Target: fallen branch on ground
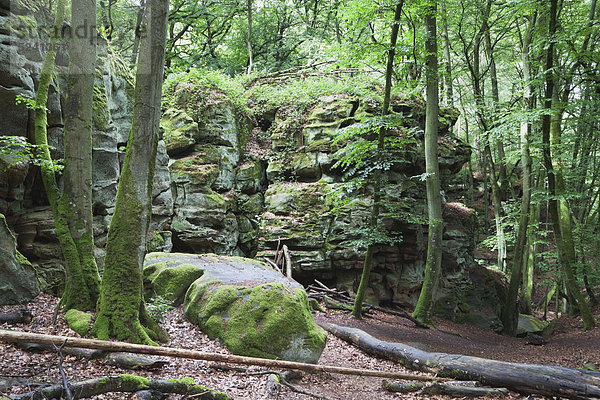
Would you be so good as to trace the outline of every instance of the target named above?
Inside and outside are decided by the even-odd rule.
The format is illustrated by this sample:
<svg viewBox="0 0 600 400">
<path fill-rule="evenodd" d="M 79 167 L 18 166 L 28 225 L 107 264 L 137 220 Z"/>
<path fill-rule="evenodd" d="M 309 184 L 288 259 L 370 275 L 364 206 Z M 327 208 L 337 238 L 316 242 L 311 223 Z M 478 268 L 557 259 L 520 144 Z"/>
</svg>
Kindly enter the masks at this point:
<svg viewBox="0 0 600 400">
<path fill-rule="evenodd" d="M 435 372 L 441 375 L 461 379 L 475 380 L 490 386 L 505 387 L 516 392 L 579 399 L 600 398 L 600 373 L 563 367 L 535 364 L 515 363 L 493 360 L 477 357 L 442 353 L 428 352 L 400 343 L 382 341 L 361 330 L 322 322 L 320 326 L 336 336 L 358 347 L 369 354 L 399 362 L 413 369 Z"/>
<path fill-rule="evenodd" d="M 187 395 L 202 394 L 202 400 L 232 400 L 229 396 L 224 393 L 212 390 L 189 381 L 177 380 L 150 380 L 142 377 L 131 375 L 123 374 L 116 376 L 110 376 L 92 379 L 70 384 L 69 387 L 73 395 L 73 399 L 87 398 L 101 394 L 113 392 L 137 392 L 141 390 L 154 390 L 163 393 L 170 393 Z M 62 385 L 56 385 L 26 393 L 9 397 L 12 400 L 39 400 L 59 398 L 65 395 L 64 389 Z"/>
<path fill-rule="evenodd" d="M 307 286 L 307 291 L 311 296 L 311 292 L 315 292 L 321 295 L 328 295 L 333 298 L 336 298 L 341 301 L 354 303 L 354 299 L 344 292 L 329 288 L 321 282 L 315 279 L 317 286 L 313 285 Z M 408 319 L 418 327 L 426 329 L 429 329 L 429 326 L 416 319 L 408 313 L 401 311 L 396 311 L 366 303 L 362 305 L 367 308 Z"/>
<path fill-rule="evenodd" d="M 134 344 L 121 342 L 116 342 L 51 335 L 6 330 L 0 329 L 0 340 L 11 343 L 20 342 L 30 343 L 53 344 L 60 345 L 64 343 L 65 348 L 70 347 L 86 348 L 110 351 L 118 351 L 142 354 L 149 354 L 209 361 L 248 365 L 254 365 L 284 369 L 299 370 L 316 373 L 332 373 L 349 375 L 368 376 L 387 378 L 425 381 L 440 380 L 440 378 L 431 376 L 401 373 L 397 372 L 361 369 L 311 364 L 280 360 L 276 360 L 214 353 L 209 353 L 192 350 Z"/>
<path fill-rule="evenodd" d="M 499 397 L 508 395 L 509 393 L 508 389 L 504 388 L 476 387 L 462 386 L 447 384 L 433 383 L 419 392 L 419 395 L 429 396 L 434 395 L 445 395 L 455 397 Z"/>
<path fill-rule="evenodd" d="M 31 323 L 33 316 L 30 310 L 24 309 L 8 312 L 0 313 L 0 323 L 16 324 L 25 323 Z"/>
<path fill-rule="evenodd" d="M 98 350 L 93 350 L 82 348 L 68 348 L 60 348 L 63 354 L 91 359 L 103 359 L 107 364 L 116 366 L 124 369 L 147 370 L 153 370 L 161 368 L 169 363 L 168 361 L 139 356 L 134 354 L 121 352 L 109 352 Z M 17 348 L 30 352 L 40 352 L 45 351 L 54 352 L 54 344 L 16 343 Z"/>
</svg>

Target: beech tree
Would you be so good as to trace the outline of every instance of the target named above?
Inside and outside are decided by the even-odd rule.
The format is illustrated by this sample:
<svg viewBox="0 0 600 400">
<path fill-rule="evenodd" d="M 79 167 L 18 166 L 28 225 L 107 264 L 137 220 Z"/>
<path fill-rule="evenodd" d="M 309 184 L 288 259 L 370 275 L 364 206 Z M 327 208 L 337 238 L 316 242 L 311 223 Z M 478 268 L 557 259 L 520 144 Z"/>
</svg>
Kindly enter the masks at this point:
<svg viewBox="0 0 600 400">
<path fill-rule="evenodd" d="M 395 49 L 398 35 L 400 20 L 404 1 L 400 1 L 395 7 L 394 20 L 391 32 L 387 61 L 385 91 L 382 112 L 383 117 L 389 114 L 391 94 L 393 67 L 394 68 Z M 373 250 L 375 243 L 370 242 L 367 247 L 360 281 L 353 307 L 352 314 L 355 318 L 361 318 L 361 313 L 364 299 L 369 282 L 372 263 Z M 373 176 L 373 203 L 371 211 L 370 222 L 371 229 L 377 229 L 380 208 L 381 196 L 381 167 L 379 164 L 375 169 Z M 379 130 L 378 134 L 377 155 L 380 156 L 384 149 L 386 132 L 387 127 L 383 126 Z M 375 161 L 380 163 L 380 160 Z"/>
<path fill-rule="evenodd" d="M 35 104 L 35 134 L 36 144 L 40 146 L 41 170 L 42 179 L 52 211 L 59 241 L 65 262 L 65 290 L 60 303 L 64 309 L 94 310 L 98 297 L 100 280 L 93 252 L 94 245 L 92 223 L 92 138 L 93 88 L 96 56 L 95 37 L 88 37 L 89 32 L 82 36 L 75 34 L 67 38 L 70 44 L 64 131 L 65 163 L 62 183 L 60 187 L 56 177 L 57 168 L 49 152 L 47 133 L 47 114 L 46 107 L 50 82 L 53 74 L 56 46 L 60 42 L 65 10 L 65 0 L 58 0 L 54 24 L 50 39 L 50 46 L 43 63 Z M 95 0 L 73 0 L 71 7 L 73 29 L 88 23 L 95 26 Z"/>
<path fill-rule="evenodd" d="M 417 304 L 412 316 L 424 323 L 429 323 L 431 319 L 431 312 L 433 307 L 435 287 L 437 286 L 441 272 L 443 223 L 440 175 L 438 161 L 438 148 L 437 144 L 438 134 L 439 97 L 437 43 L 437 26 L 436 22 L 437 0 L 429 0 L 424 7 L 425 21 L 425 40 L 426 108 L 425 135 L 426 185 L 428 218 L 429 222 L 427 255 L 424 280 Z"/>
<path fill-rule="evenodd" d="M 139 343 L 154 344 L 156 340 L 166 341 L 166 334 L 147 313 L 143 297 L 142 270 L 146 249 L 146 237 L 151 217 L 151 203 L 155 161 L 157 149 L 164 65 L 169 0 L 150 0 L 147 4 L 147 10 L 144 21 L 146 35 L 142 37 L 135 86 L 133 120 L 127 146 L 125 159 L 119 184 L 114 214 L 110 224 L 106 248 L 105 265 L 96 320 L 92 332 L 100 339 L 107 340 L 111 338 Z"/>
</svg>

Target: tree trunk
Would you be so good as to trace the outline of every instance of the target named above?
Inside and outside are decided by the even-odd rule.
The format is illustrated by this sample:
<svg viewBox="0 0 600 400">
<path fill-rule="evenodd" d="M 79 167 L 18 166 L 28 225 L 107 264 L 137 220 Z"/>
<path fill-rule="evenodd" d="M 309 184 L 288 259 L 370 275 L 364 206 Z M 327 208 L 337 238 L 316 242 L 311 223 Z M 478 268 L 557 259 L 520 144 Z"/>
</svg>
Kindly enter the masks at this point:
<svg viewBox="0 0 600 400">
<path fill-rule="evenodd" d="M 358 347 L 367 353 L 379 357 L 390 359 L 413 369 L 436 373 L 440 376 L 446 376 L 464 380 L 476 380 L 486 385 L 497 387 L 504 387 L 522 393 L 564 397 L 574 399 L 587 399 L 600 396 L 600 373 L 563 367 L 535 364 L 515 363 L 485 359 L 477 357 L 443 353 L 428 352 L 399 343 L 381 341 L 361 330 L 328 323 L 320 323 L 323 328 L 338 337 Z"/>
<path fill-rule="evenodd" d="M 430 322 L 435 290 L 441 273 L 443 220 L 442 215 L 441 187 L 438 160 L 438 113 L 439 113 L 437 41 L 436 22 L 437 4 L 435 0 L 427 3 L 425 14 L 426 82 L 426 115 L 425 138 L 426 184 L 429 225 L 428 244 L 425 275 L 419 298 L 414 311 L 413 316 L 422 322 L 426 323 Z"/>
<path fill-rule="evenodd" d="M 141 0 L 139 6 L 137 16 L 136 24 L 134 41 L 130 63 L 132 69 L 136 65 L 140 42 L 142 34 L 141 30 L 145 11 L 145 0 Z"/>
<path fill-rule="evenodd" d="M 386 79 L 382 115 L 385 116 L 389 114 L 393 70 L 395 54 L 395 49 L 399 28 L 399 23 L 404 1 L 402 0 L 396 5 L 394 18 L 394 22 L 391 33 L 386 72 Z M 372 267 L 373 243 L 369 243 L 367 249 L 360 281 L 353 306 L 352 315 L 360 320 L 361 316 L 363 303 L 370 278 L 370 274 Z M 371 211 L 370 225 L 371 229 L 376 229 L 379 216 L 379 210 L 381 198 L 381 167 L 378 163 L 374 172 L 373 181 L 373 205 Z M 386 129 L 383 126 L 379 131 L 377 151 L 377 157 L 379 158 L 384 150 Z"/>
<path fill-rule="evenodd" d="M 90 82 L 89 78 L 80 80 L 82 74 L 77 74 L 81 65 L 72 64 L 69 71 L 71 84 L 67 98 L 65 136 L 65 164 L 65 193 L 60 193 L 56 178 L 56 168 L 49 152 L 47 134 L 47 114 L 46 107 L 50 82 L 53 70 L 56 53 L 55 49 L 58 42 L 65 13 L 64 0 L 57 3 L 54 25 L 50 39 L 50 45 L 43 62 L 36 98 L 35 117 L 35 140 L 40 149 L 40 158 L 44 161 L 41 166 L 41 176 L 53 214 L 57 235 L 65 262 L 66 280 L 65 294 L 61 303 L 66 308 L 77 308 L 83 310 L 94 310 L 98 292 L 99 279 L 93 256 L 93 240 L 91 218 L 91 115 L 92 105 L 89 95 L 93 93 L 93 76 L 91 88 L 87 86 Z M 76 51 L 81 50 L 88 61 L 95 65 L 95 51 L 93 61 L 89 61 L 89 50 L 87 44 L 73 41 L 70 48 Z M 82 18 L 77 2 L 74 9 L 76 18 Z M 76 59 L 77 52 L 72 57 Z"/>
<path fill-rule="evenodd" d="M 252 34 L 252 24 L 253 20 L 252 15 L 252 0 L 247 0 L 247 9 L 248 7 L 247 15 L 248 29 L 247 38 L 248 60 L 247 74 L 250 75 L 252 71 L 253 65 L 253 57 L 252 40 L 251 42 Z"/>
<path fill-rule="evenodd" d="M 446 4 L 446 0 L 442 0 L 441 5 L 442 22 L 443 24 L 441 34 L 443 44 L 443 48 L 445 71 L 446 100 L 445 104 L 452 107 L 454 104 L 453 83 L 452 74 L 452 68 L 450 48 L 450 43 L 449 38 L 447 13 Z"/>
<path fill-rule="evenodd" d="M 155 344 L 154 340 L 166 340 L 166 335 L 147 314 L 143 298 L 142 271 L 146 247 L 146 236 L 151 217 L 152 187 L 157 146 L 165 52 L 168 12 L 168 0 L 150 0 L 145 22 L 147 34 L 142 40 L 136 79 L 132 128 L 129 135 L 125 159 L 119 184 L 114 214 L 109 229 L 106 252 L 106 258 L 97 317 L 92 331 L 98 338 L 106 340 L 113 338 L 140 343 Z"/>
<path fill-rule="evenodd" d="M 549 29 L 549 37 L 551 38 L 547 49 L 545 71 L 545 107 L 548 112 L 542 118 L 543 149 L 544 163 L 547 173 L 550 198 L 548 202 L 552 221 L 555 243 L 556 243 L 561 269 L 564 275 L 569 293 L 574 296 L 580 311 L 584 320 L 584 330 L 593 328 L 595 324 L 593 316 L 581 292 L 578 287 L 568 255 L 568 249 L 565 249 L 562 234 L 560 215 L 560 207 L 558 198 L 561 194 L 557 187 L 557 171 L 555 171 L 551 150 L 551 138 L 552 122 L 550 113 L 553 109 L 554 77 L 554 44 L 557 25 L 557 0 L 550 0 Z"/>
<path fill-rule="evenodd" d="M 531 131 L 531 125 L 528 120 L 521 123 L 520 135 L 522 176 L 522 190 L 523 190 L 518 231 L 514 249 L 511 271 L 509 288 L 502 314 L 503 330 L 506 334 L 513 336 L 516 334 L 519 313 L 518 306 L 518 292 L 522 282 L 523 272 L 526 268 L 527 264 L 526 256 L 527 234 L 530 214 L 531 186 L 531 168 L 532 162 L 529 150 L 529 139 Z M 525 85 L 525 105 L 528 111 L 531 111 L 533 104 L 532 105 L 531 70 L 529 56 L 531 42 L 533 30 L 535 26 L 535 17 L 532 17 L 530 23 L 523 45 L 522 51 L 523 69 Z"/>
<path fill-rule="evenodd" d="M 65 290 L 60 304 L 66 309 L 95 310 L 99 294 L 100 278 L 94 256 L 94 247 L 92 205 L 92 142 L 94 87 L 96 60 L 96 0 L 73 0 L 71 5 L 72 23 L 76 30 L 82 27 L 86 27 L 84 35 L 75 34 L 70 39 L 68 80 L 69 84 L 66 97 L 64 137 L 65 165 L 63 176 L 63 192 L 59 201 L 59 212 L 63 212 L 76 253 L 68 256 L 73 258 L 67 261 Z"/>
</svg>

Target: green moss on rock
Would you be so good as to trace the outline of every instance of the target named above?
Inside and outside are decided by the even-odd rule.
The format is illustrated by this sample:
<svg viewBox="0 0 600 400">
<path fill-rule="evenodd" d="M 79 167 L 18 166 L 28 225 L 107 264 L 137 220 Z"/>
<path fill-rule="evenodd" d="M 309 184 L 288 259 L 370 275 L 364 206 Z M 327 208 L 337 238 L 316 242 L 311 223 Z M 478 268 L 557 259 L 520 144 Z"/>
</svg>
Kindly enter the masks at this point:
<svg viewBox="0 0 600 400">
<path fill-rule="evenodd" d="M 209 336 L 221 338 L 230 350 L 235 354 L 258 357 L 277 358 L 308 362 L 316 362 L 325 345 L 326 333 L 313 322 L 306 294 L 302 289 L 292 290 L 280 283 L 265 284 L 252 287 L 209 284 L 197 281 L 189 288 L 186 298 L 185 312 L 189 319 L 197 323 Z"/>
<path fill-rule="evenodd" d="M 65 314 L 65 319 L 68 325 L 71 329 L 77 333 L 82 336 L 86 336 L 92 326 L 92 315 L 75 309 L 69 309 Z"/>
<path fill-rule="evenodd" d="M 144 280 L 149 282 L 152 288 L 146 291 L 146 298 L 159 296 L 173 304 L 181 303 L 186 292 L 191 284 L 203 274 L 203 270 L 198 266 L 184 263 L 179 265 L 170 267 L 164 262 L 160 263 L 152 264 L 144 268 Z"/>
<path fill-rule="evenodd" d="M 122 382 L 122 389 L 125 391 L 134 391 L 139 390 L 146 389 L 150 387 L 150 380 L 144 377 L 134 375 L 126 374 L 120 374 L 119 376 Z"/>
<path fill-rule="evenodd" d="M 199 135 L 198 125 L 185 111 L 176 109 L 168 109 L 163 115 L 161 122 L 164 132 L 163 137 L 165 142 L 167 153 L 172 156 L 177 155 L 192 149 Z"/>
</svg>

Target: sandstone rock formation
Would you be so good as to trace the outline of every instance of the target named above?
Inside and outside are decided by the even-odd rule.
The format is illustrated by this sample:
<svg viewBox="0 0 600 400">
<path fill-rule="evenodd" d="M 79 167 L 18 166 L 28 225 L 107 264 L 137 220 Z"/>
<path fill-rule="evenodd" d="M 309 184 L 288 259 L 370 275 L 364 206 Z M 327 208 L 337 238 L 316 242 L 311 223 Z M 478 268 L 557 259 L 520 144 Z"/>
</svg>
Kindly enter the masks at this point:
<svg viewBox="0 0 600 400">
<path fill-rule="evenodd" d="M 0 214 L 0 275 L 2 279 L 0 282 L 0 305 L 17 304 L 25 303 L 35 297 L 40 291 L 33 267 L 16 249 L 16 242 L 6 223 L 4 215 Z"/>
<path fill-rule="evenodd" d="M 198 255 L 175 253 L 152 253 L 146 256 L 145 276 L 149 279 L 150 291 L 176 302 L 185 293 L 183 304 L 184 312 L 189 320 L 199 325 L 202 330 L 210 336 L 220 338 L 234 354 L 258 357 L 273 358 L 302 362 L 316 363 L 325 346 L 326 334 L 313 320 L 305 291 L 298 283 L 285 277 L 265 264 L 255 260 L 238 257 L 228 257 L 211 254 Z"/>
</svg>

